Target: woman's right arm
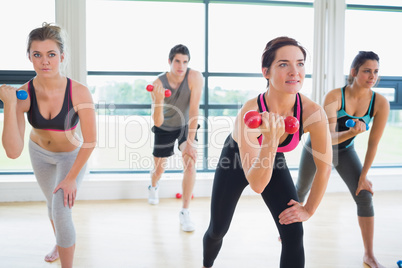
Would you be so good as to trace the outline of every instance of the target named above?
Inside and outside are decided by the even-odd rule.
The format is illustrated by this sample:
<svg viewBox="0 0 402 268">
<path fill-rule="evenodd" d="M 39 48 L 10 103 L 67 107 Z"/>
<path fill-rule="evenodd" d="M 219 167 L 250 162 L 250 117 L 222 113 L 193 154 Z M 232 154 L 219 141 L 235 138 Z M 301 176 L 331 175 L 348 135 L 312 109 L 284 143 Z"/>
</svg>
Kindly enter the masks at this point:
<svg viewBox="0 0 402 268">
<path fill-rule="evenodd" d="M 251 189 L 257 193 L 262 193 L 270 181 L 274 165 L 276 153 L 280 138 L 284 133 L 284 120 L 278 115 L 271 113 L 265 112 L 261 114 L 262 118 L 262 123 L 260 127 L 256 129 L 251 129 L 246 126 L 243 119 L 245 113 L 250 110 L 257 110 L 249 103 L 256 103 L 255 98 L 245 104 L 237 116 L 234 129 L 238 133 L 234 133 L 239 147 L 241 162 L 246 178 L 250 185 Z M 257 138 L 261 132 L 263 134 L 263 140 L 261 146 L 259 144 Z"/>
<path fill-rule="evenodd" d="M 332 145 L 339 144 L 365 131 L 366 131 L 366 127 L 364 123 L 359 121 L 357 122 L 355 127 L 350 128 L 349 130 L 338 132 L 336 131 L 337 117 L 337 112 L 341 107 L 342 103 L 341 96 L 341 89 L 336 89 L 327 93 L 324 100 L 324 108 L 328 118 L 329 128 L 330 129 Z"/>
<path fill-rule="evenodd" d="M 3 102 L 4 112 L 4 117 L 2 139 L 2 143 L 8 157 L 14 159 L 19 157 L 23 149 L 24 145 L 25 120 L 24 115 L 26 108 L 29 103 L 28 99 L 24 100 L 18 100 L 16 96 L 16 88 L 6 85 L 2 85 L 0 88 L 0 98 Z"/>
</svg>

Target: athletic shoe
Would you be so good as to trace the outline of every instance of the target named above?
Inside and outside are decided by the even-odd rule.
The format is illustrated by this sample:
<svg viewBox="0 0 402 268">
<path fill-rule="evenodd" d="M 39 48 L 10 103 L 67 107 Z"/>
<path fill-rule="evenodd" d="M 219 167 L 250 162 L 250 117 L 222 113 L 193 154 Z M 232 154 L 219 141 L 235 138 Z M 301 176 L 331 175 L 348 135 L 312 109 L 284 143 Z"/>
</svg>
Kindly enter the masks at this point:
<svg viewBox="0 0 402 268">
<path fill-rule="evenodd" d="M 191 232 L 195 230 L 195 226 L 193 222 L 191 221 L 189 212 L 188 210 L 184 211 L 182 210 L 179 214 L 180 221 L 181 225 L 183 231 L 187 232 Z"/>
<path fill-rule="evenodd" d="M 153 185 L 149 185 L 148 189 L 149 191 L 148 203 L 154 205 L 158 204 L 159 203 L 158 188 L 159 188 L 158 186 L 154 187 L 151 186 Z"/>
</svg>

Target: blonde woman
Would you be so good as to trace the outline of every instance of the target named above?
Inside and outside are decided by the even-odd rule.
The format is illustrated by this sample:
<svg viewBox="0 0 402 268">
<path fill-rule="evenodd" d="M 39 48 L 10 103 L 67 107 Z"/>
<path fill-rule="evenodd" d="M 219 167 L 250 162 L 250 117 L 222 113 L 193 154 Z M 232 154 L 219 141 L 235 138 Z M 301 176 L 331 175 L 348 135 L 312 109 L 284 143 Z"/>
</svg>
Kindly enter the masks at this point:
<svg viewBox="0 0 402 268">
<path fill-rule="evenodd" d="M 75 231 L 71 214 L 71 210 L 74 204 L 79 186 L 84 176 L 86 163 L 96 145 L 96 132 L 94 107 L 91 95 L 87 87 L 63 75 L 59 69 L 65 58 L 65 49 L 60 27 L 45 23 L 40 27 L 33 30 L 29 35 L 27 51 L 28 56 L 37 75 L 19 89 L 28 92 L 28 98 L 24 100 L 16 100 L 16 88 L 6 85 L 0 86 L 0 98 L 4 104 L 4 124 L 2 140 L 7 156 L 14 159 L 20 156 L 24 146 L 25 119 L 24 115 L 26 112 L 28 121 L 32 126 L 29 143 L 29 149 L 31 161 L 35 176 L 46 198 L 49 216 L 56 238 L 56 245 L 49 254 L 45 255 L 45 261 L 50 262 L 54 261 L 60 257 L 62 268 L 72 268 L 75 248 Z M 77 137 L 76 128 L 80 121 L 82 140 Z"/>
</svg>

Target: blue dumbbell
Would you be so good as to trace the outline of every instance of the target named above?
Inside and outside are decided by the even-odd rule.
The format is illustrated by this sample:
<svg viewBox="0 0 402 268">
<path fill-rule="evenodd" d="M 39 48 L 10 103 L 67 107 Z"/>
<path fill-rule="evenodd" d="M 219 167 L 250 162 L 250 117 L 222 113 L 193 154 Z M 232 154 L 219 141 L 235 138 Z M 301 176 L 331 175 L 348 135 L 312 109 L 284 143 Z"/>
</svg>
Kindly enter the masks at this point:
<svg viewBox="0 0 402 268">
<path fill-rule="evenodd" d="M 397 260 L 397 264 L 399 268 L 402 268 L 402 260 L 399 260 L 398 262 Z"/>
<path fill-rule="evenodd" d="M 345 124 L 347 128 L 348 127 L 351 128 L 355 126 L 356 122 L 351 119 L 350 119 L 348 120 L 347 120 Z M 369 128 L 369 126 L 367 123 L 366 125 L 366 130 L 370 129 Z"/>
<path fill-rule="evenodd" d="M 23 90 L 18 90 L 20 91 L 16 91 L 17 98 L 21 100 L 23 100 L 27 99 L 28 95 L 28 94 L 27 92 Z"/>
</svg>

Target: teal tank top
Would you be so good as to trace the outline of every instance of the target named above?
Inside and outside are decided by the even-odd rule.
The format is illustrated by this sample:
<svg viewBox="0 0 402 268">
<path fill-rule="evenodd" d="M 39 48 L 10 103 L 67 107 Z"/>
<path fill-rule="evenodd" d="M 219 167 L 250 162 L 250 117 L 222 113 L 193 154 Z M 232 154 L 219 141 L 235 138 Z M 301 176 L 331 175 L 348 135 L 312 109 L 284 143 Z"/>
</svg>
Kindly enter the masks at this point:
<svg viewBox="0 0 402 268">
<path fill-rule="evenodd" d="M 364 116 L 360 117 L 350 115 L 346 113 L 345 108 L 345 92 L 346 86 L 341 89 L 342 97 L 342 102 L 340 110 L 337 111 L 337 117 L 336 132 L 339 132 L 346 131 L 349 129 L 346 125 L 346 121 L 350 119 L 357 119 L 367 124 L 369 124 L 370 123 L 373 116 L 375 99 L 375 92 L 373 92 L 371 100 L 368 108 Z M 333 146 L 339 149 L 346 148 L 352 145 L 355 137 L 353 137 L 339 144 Z"/>
</svg>

